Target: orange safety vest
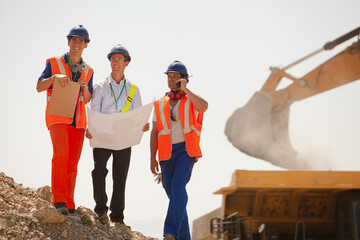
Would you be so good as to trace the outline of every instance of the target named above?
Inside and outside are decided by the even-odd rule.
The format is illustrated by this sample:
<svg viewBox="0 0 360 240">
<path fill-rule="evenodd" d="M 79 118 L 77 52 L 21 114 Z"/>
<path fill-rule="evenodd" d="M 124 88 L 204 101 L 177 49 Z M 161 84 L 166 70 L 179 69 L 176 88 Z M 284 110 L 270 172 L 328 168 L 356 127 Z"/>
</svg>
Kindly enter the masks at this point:
<svg viewBox="0 0 360 240">
<path fill-rule="evenodd" d="M 199 142 L 202 128 L 203 113 L 199 113 L 194 111 L 193 103 L 189 100 L 188 96 L 184 96 L 180 101 L 179 110 L 180 119 L 182 126 L 185 139 L 186 147 L 187 152 L 190 157 L 195 157 L 196 162 L 202 155 Z M 172 147 L 170 133 L 170 98 L 167 96 L 165 96 L 159 100 L 156 100 L 154 104 L 155 111 L 157 123 L 158 133 L 158 157 L 159 161 L 164 160 L 170 159 L 171 155 Z"/>
<path fill-rule="evenodd" d="M 86 113 L 84 99 L 82 90 L 78 97 L 75 118 L 75 124 L 76 128 L 81 128 L 86 129 L 87 123 Z M 67 75 L 71 79 L 72 77 L 69 66 L 64 60 L 62 56 L 56 57 L 48 59 L 47 62 L 50 61 L 51 66 L 52 70 L 52 75 L 56 74 L 60 74 Z M 52 89 L 47 89 L 47 94 L 46 117 L 45 118 L 48 129 L 51 125 L 60 123 L 71 124 L 73 120 L 73 118 L 62 117 L 48 114 L 48 108 L 52 93 Z M 93 73 L 93 69 L 85 63 L 86 69 L 81 73 L 80 78 L 85 79 L 86 83 L 88 83 Z"/>
</svg>

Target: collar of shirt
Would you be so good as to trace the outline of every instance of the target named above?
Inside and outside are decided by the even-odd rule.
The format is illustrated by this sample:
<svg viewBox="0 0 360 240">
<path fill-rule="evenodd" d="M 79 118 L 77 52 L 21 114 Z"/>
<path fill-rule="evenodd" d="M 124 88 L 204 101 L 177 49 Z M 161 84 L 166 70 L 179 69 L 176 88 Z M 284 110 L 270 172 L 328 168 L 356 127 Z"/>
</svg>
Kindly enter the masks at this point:
<svg viewBox="0 0 360 240">
<path fill-rule="evenodd" d="M 80 77 L 81 73 L 79 72 L 77 72 L 77 74 L 74 73 L 70 70 L 72 76 L 71 77 L 73 81 L 78 81 L 78 80 Z M 68 64 L 69 57 L 68 56 L 69 53 L 68 52 L 64 54 L 63 53 L 63 58 L 65 63 Z M 75 75 L 75 79 L 73 79 L 74 77 Z"/>
<path fill-rule="evenodd" d="M 121 86 L 125 83 L 123 82 L 128 82 L 126 79 L 125 74 L 124 76 L 122 80 L 121 80 L 119 84 L 117 83 L 116 82 L 112 77 L 110 73 L 108 80 L 109 78 L 109 83 L 113 84 L 111 85 L 115 84 L 119 86 Z"/>
<path fill-rule="evenodd" d="M 66 64 L 67 62 L 68 64 L 68 52 L 63 54 L 63 58 Z"/>
</svg>

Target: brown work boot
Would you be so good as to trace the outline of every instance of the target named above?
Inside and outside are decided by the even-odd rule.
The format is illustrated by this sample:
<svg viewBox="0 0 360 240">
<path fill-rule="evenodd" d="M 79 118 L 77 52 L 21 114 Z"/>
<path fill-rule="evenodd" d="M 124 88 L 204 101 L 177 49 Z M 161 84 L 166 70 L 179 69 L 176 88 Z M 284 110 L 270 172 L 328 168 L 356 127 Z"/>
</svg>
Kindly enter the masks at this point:
<svg viewBox="0 0 360 240">
<path fill-rule="evenodd" d="M 119 222 L 115 222 L 115 226 L 118 227 L 125 227 L 131 230 L 131 227 L 127 225 L 122 221 L 117 221 Z"/>
<path fill-rule="evenodd" d="M 115 227 L 117 230 L 118 231 L 123 234 L 126 234 L 130 239 L 133 238 L 133 233 L 132 235 L 131 227 L 127 225 L 122 221 L 117 221 L 119 222 L 115 222 Z"/>
<path fill-rule="evenodd" d="M 173 235 L 169 233 L 170 234 L 166 234 L 163 239 L 164 240 L 176 240 Z"/>
<path fill-rule="evenodd" d="M 98 217 L 96 219 L 100 221 L 100 223 L 104 224 L 104 225 L 109 223 L 109 217 L 108 217 L 106 212 L 100 214 L 98 214 Z"/>
</svg>

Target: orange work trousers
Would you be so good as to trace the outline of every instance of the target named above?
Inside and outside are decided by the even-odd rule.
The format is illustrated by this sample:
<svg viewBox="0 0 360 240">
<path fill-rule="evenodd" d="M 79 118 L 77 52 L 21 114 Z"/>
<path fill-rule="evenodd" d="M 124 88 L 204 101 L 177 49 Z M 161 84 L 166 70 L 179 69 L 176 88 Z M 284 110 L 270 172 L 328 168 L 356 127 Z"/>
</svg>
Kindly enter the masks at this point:
<svg viewBox="0 0 360 240">
<path fill-rule="evenodd" d="M 62 202 L 66 203 L 67 209 L 75 209 L 74 194 L 75 185 L 77 173 L 77 167 L 80 157 L 84 139 L 84 129 L 79 129 L 68 124 L 53 124 L 49 129 L 53 147 L 52 169 L 51 186 L 52 184 L 53 203 L 57 203 Z"/>
</svg>

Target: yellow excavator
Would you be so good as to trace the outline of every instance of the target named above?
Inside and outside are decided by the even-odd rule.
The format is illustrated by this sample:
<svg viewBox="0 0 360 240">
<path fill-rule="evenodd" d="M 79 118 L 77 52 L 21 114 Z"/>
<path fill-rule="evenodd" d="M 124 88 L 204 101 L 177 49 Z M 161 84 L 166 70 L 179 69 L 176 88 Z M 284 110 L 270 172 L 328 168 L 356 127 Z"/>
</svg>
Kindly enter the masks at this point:
<svg viewBox="0 0 360 240">
<path fill-rule="evenodd" d="M 360 79 L 360 27 L 332 41 L 327 43 L 320 49 L 283 68 L 275 67 L 270 67 L 271 73 L 260 91 L 256 92 L 244 107 L 238 109 L 231 115 L 226 124 L 225 129 L 225 133 L 232 144 L 241 151 L 251 156 L 268 161 L 275 165 L 292 170 L 312 170 L 313 168 L 307 164 L 296 160 L 297 152 L 292 146 L 289 136 L 289 110 L 292 103 L 354 81 Z M 357 35 L 357 41 L 352 44 L 330 59 L 317 67 L 300 78 L 295 77 L 285 72 L 290 68 L 314 56 L 323 51 L 331 49 Z M 278 86 L 284 78 L 293 82 L 284 89 L 277 90 Z"/>
</svg>

